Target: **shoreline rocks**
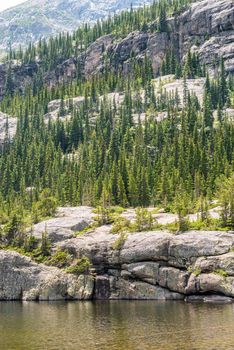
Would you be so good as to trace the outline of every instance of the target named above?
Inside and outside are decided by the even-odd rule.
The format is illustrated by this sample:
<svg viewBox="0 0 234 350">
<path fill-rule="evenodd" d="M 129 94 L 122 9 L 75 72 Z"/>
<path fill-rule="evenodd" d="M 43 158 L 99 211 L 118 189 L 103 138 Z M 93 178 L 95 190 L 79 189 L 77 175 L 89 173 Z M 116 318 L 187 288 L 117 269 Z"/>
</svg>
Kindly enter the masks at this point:
<svg viewBox="0 0 234 350">
<path fill-rule="evenodd" d="M 120 299 L 135 300 L 177 300 L 224 303 L 234 301 L 234 232 L 202 231 L 192 231 L 183 233 L 176 236 L 166 231 L 160 231 L 133 233 L 126 235 L 120 245 L 116 245 L 116 241 L 120 239 L 121 235 L 114 235 L 110 233 L 110 226 L 103 226 L 89 233 L 60 242 L 56 241 L 53 248 L 58 247 L 72 255 L 73 259 L 88 257 L 92 265 L 92 275 L 83 275 L 77 276 L 56 268 L 35 263 L 30 259 L 12 251 L 0 250 L 0 300 L 116 300 Z M 62 232 L 67 228 L 59 227 Z"/>
</svg>

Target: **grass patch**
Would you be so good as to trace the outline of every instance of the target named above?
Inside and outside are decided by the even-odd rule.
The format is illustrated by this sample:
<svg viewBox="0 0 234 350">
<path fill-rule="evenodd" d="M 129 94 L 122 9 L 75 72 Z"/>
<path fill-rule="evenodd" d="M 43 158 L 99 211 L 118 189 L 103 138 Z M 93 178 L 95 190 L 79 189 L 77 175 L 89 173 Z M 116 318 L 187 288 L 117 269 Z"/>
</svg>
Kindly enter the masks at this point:
<svg viewBox="0 0 234 350">
<path fill-rule="evenodd" d="M 227 272 L 222 269 L 217 269 L 213 272 L 216 274 L 220 276 L 225 278 L 229 276 L 228 275 Z"/>
<path fill-rule="evenodd" d="M 187 269 L 188 272 L 196 276 L 197 277 L 202 273 L 201 269 L 197 267 L 196 268 L 190 267 Z"/>
</svg>

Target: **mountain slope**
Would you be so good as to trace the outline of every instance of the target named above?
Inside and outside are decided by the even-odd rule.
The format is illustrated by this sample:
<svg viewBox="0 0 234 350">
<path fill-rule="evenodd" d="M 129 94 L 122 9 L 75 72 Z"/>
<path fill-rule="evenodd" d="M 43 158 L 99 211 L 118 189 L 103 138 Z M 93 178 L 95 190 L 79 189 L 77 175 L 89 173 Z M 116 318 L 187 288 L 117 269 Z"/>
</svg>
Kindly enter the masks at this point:
<svg viewBox="0 0 234 350">
<path fill-rule="evenodd" d="M 14 88 L 22 91 L 24 84 L 31 80 L 37 70 L 43 68 L 43 79 L 48 85 L 53 86 L 63 81 L 70 81 L 77 78 L 78 72 L 86 78 L 103 73 L 106 65 L 113 71 L 117 71 L 121 67 L 125 75 L 131 71 L 135 61 L 140 62 L 144 61 L 145 55 L 149 58 L 152 64 L 154 76 L 158 75 L 169 50 L 174 53 L 178 62 L 183 65 L 188 51 L 195 52 L 199 57 L 201 64 L 205 64 L 213 74 L 219 65 L 221 58 L 223 58 L 226 71 L 232 75 L 234 71 L 234 56 L 233 52 L 234 32 L 234 5 L 232 0 L 217 0 L 214 4 L 213 0 L 204 0 L 195 3 L 188 9 L 183 11 L 178 15 L 168 18 L 166 22 L 166 29 L 161 31 L 151 30 L 152 22 L 148 22 L 148 27 L 143 30 L 141 24 L 124 32 L 116 34 L 119 30 L 116 26 L 113 32 L 107 30 L 108 35 L 104 35 L 90 41 L 85 50 L 80 48 L 80 37 L 73 40 L 68 40 L 68 46 L 61 55 L 61 47 L 55 51 L 51 62 L 48 67 L 49 56 L 47 48 L 45 55 L 41 55 L 41 51 L 30 55 L 21 64 L 21 60 L 16 63 L 12 64 Z M 8 65 L 4 64 L 0 66 L 0 100 L 3 96 Z M 128 27 L 127 23 L 119 25 L 119 27 Z M 134 52 L 134 60 L 131 59 Z M 92 33 L 88 36 L 92 37 Z"/>
<path fill-rule="evenodd" d="M 103 0 L 98 2 L 91 0 L 38 0 L 40 1 L 30 0 L 22 4 L 0 13 L 0 49 L 7 49 L 11 43 L 12 47 L 16 47 L 20 44 L 24 46 L 31 41 L 36 41 L 41 37 L 46 37 L 64 31 L 70 31 L 76 28 L 84 22 L 94 21 L 125 9 L 129 9 L 131 6 L 136 7 L 151 3 L 153 0 L 140 1 L 142 0 L 128 0 L 124 1 L 120 0 Z"/>
</svg>

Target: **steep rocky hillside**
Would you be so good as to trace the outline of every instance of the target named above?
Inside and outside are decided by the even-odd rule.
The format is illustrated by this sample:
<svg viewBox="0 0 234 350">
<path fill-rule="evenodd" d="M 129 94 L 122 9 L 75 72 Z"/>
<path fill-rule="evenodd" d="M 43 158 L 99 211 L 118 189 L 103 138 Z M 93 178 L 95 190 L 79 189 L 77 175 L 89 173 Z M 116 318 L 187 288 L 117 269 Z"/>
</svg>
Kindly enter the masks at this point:
<svg viewBox="0 0 234 350">
<path fill-rule="evenodd" d="M 232 74 L 234 71 L 234 54 L 233 50 L 234 38 L 234 4 L 232 0 L 203 0 L 192 4 L 190 8 L 179 16 L 173 17 L 167 20 L 167 30 L 163 32 L 152 32 L 147 29 L 143 31 L 130 33 L 124 38 L 116 40 L 114 35 L 103 36 L 89 47 L 87 51 L 78 58 L 83 64 L 83 68 L 85 76 L 104 71 L 103 61 L 107 54 L 111 68 L 121 65 L 126 72 L 131 70 L 131 60 L 132 54 L 138 60 L 143 60 L 144 56 L 148 55 L 152 62 L 154 73 L 158 73 L 167 52 L 171 48 L 175 53 L 182 64 L 189 49 L 198 53 L 201 62 L 209 66 L 211 70 L 214 70 L 222 56 L 225 62 L 226 70 Z M 61 72 L 60 79 L 67 77 L 75 76 L 74 70 L 77 60 L 72 58 L 56 69 L 49 77 L 57 76 L 58 70 Z M 103 47 L 105 47 L 105 51 L 103 53 Z"/>
<path fill-rule="evenodd" d="M 153 32 L 149 29 L 151 24 L 143 31 L 134 31 L 121 38 L 117 37 L 113 34 L 102 36 L 93 43 L 83 52 L 76 57 L 69 57 L 54 68 L 45 72 L 44 77 L 44 81 L 51 86 L 63 81 L 70 81 L 77 77 L 77 66 L 79 66 L 83 75 L 87 78 L 93 75 L 98 74 L 103 72 L 106 65 L 113 70 L 117 68 L 122 67 L 123 72 L 130 72 L 132 68 L 132 58 L 134 54 L 134 61 L 142 62 L 146 54 L 151 59 L 155 77 L 158 74 L 168 50 L 172 49 L 182 66 L 189 49 L 194 52 L 198 53 L 201 64 L 206 64 L 211 72 L 215 71 L 222 57 L 224 59 L 225 67 L 227 72 L 232 74 L 234 71 L 234 54 L 233 50 L 234 36 L 234 4 L 232 0 L 202 0 L 191 5 L 191 7 L 178 16 L 167 19 L 167 30 L 160 32 Z M 15 89 L 23 90 L 25 83 L 30 82 L 33 76 L 38 70 L 43 62 L 38 61 L 28 64 L 22 64 L 19 62 L 14 62 L 12 66 Z M 7 65 L 0 65 L 0 99 L 4 93 L 4 86 L 7 69 Z"/>
<path fill-rule="evenodd" d="M 118 0 L 104 0 L 99 2 L 86 0 L 51 0 L 53 1 L 43 0 L 38 1 L 30 0 L 18 6 L 0 13 L 0 49 L 8 49 L 11 42 L 12 48 L 21 45 L 25 46 L 32 41 L 36 41 L 41 37 L 46 37 L 64 31 L 69 31 L 73 30 L 85 22 L 91 22 L 122 10 L 130 8 L 131 4 L 135 7 L 152 2 L 151 0 L 144 1 L 136 0 L 128 0 L 124 1 Z"/>
</svg>

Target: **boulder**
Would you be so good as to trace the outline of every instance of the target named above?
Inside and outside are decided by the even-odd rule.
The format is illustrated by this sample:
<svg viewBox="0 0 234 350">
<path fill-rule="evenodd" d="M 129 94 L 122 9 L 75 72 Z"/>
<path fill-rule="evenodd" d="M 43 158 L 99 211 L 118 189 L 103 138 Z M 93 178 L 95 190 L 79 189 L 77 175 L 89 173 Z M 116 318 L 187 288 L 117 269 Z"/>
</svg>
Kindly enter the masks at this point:
<svg viewBox="0 0 234 350">
<path fill-rule="evenodd" d="M 167 289 L 163 288 L 159 286 L 155 286 L 141 281 L 131 281 L 120 278 L 118 279 L 112 278 L 111 283 L 111 292 L 110 299 L 112 300 L 116 299 L 139 300 L 183 300 L 184 296 L 181 294 L 172 292 Z"/>
<path fill-rule="evenodd" d="M 75 236 L 75 233 L 83 230 L 93 223 L 93 215 L 91 207 L 69 207 L 65 208 L 59 208 L 58 210 L 57 217 L 52 219 L 41 222 L 35 225 L 34 226 L 32 234 L 38 239 L 41 239 L 42 233 L 47 232 L 47 236 L 50 242 L 54 243 L 66 240 L 71 238 Z"/>
<path fill-rule="evenodd" d="M 76 276 L 62 271 L 58 269 L 40 264 L 37 264 L 29 258 L 22 256 L 16 252 L 0 250 L 0 300 L 73 300 L 86 300 L 91 298 L 93 293 L 94 283 L 92 276 Z"/>
<path fill-rule="evenodd" d="M 234 235 L 230 233 L 225 232 L 213 231 L 191 231 L 176 236 L 172 236 L 170 242 L 168 254 L 169 256 L 169 264 L 173 265 L 173 266 L 185 268 L 192 264 L 198 257 L 209 256 L 214 256 L 228 253 L 232 248 L 234 244 Z"/>
</svg>

